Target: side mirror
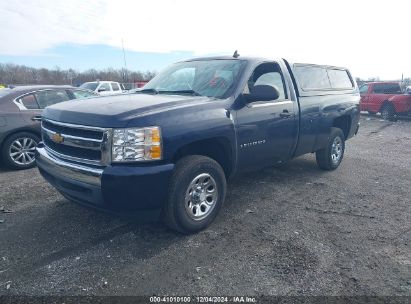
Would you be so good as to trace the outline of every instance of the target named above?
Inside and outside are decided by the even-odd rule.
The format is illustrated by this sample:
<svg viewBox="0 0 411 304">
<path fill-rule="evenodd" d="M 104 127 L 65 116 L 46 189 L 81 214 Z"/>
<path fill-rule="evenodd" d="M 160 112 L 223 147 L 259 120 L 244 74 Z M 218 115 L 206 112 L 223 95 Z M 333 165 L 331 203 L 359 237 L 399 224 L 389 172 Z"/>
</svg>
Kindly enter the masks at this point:
<svg viewBox="0 0 411 304">
<path fill-rule="evenodd" d="M 275 86 L 267 85 L 257 85 L 253 87 L 252 88 L 250 94 L 245 95 L 246 98 L 248 102 L 263 101 L 269 101 L 278 99 L 280 94 L 279 95 L 279 91 Z"/>
<path fill-rule="evenodd" d="M 103 92 L 107 90 L 104 88 L 100 88 L 99 87 L 98 92 Z"/>
</svg>

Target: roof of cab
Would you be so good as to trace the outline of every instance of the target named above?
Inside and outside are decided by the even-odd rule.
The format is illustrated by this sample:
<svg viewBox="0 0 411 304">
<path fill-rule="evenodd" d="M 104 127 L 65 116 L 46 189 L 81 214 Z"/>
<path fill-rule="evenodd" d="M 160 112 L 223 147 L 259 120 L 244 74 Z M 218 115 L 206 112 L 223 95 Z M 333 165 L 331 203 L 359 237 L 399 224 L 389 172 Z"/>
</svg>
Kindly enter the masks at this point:
<svg viewBox="0 0 411 304">
<path fill-rule="evenodd" d="M 260 62 L 271 61 L 277 61 L 280 59 L 278 58 L 256 57 L 247 57 L 240 56 L 236 58 L 231 56 L 211 56 L 209 57 L 198 57 L 180 61 L 181 62 L 199 61 L 212 60 L 236 60 Z M 305 63 L 296 63 L 290 62 L 286 59 L 282 59 L 282 60 L 286 60 L 290 65 L 291 66 L 315 66 L 319 67 L 337 69 L 348 70 L 347 68 L 338 66 L 328 65 L 319 64 Z"/>
<path fill-rule="evenodd" d="M 263 61 L 272 60 L 276 60 L 274 59 L 263 58 L 257 57 L 246 57 L 240 56 L 236 58 L 232 56 L 211 56 L 207 57 L 198 57 L 192 58 L 185 60 L 179 61 L 182 62 L 198 61 L 215 60 L 230 60 L 249 61 L 256 61 L 265 60 Z"/>
</svg>

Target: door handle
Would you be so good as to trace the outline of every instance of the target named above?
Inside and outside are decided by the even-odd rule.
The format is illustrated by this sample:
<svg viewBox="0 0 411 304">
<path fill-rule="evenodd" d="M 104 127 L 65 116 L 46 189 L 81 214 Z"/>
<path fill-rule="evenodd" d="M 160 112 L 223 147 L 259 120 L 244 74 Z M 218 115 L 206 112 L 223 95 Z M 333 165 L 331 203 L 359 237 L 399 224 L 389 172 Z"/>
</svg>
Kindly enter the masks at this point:
<svg viewBox="0 0 411 304">
<path fill-rule="evenodd" d="M 282 110 L 284 111 L 278 115 L 282 118 L 287 118 L 291 116 L 292 114 L 287 111 L 289 110 L 284 109 L 286 110 Z"/>
<path fill-rule="evenodd" d="M 32 121 L 41 121 L 42 119 L 42 117 L 40 116 L 33 116 L 32 119 Z"/>
</svg>

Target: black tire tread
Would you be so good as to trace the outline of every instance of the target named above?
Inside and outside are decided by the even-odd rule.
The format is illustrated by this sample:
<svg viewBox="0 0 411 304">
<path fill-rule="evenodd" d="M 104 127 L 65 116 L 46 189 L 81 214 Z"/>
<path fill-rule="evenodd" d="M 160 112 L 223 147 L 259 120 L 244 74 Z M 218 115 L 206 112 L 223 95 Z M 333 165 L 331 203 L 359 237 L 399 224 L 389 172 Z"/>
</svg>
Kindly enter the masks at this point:
<svg viewBox="0 0 411 304">
<path fill-rule="evenodd" d="M 332 127 L 328 138 L 328 142 L 326 148 L 316 151 L 316 160 L 318 165 L 321 169 L 329 171 L 334 170 L 339 166 L 335 167 L 331 164 L 331 160 L 329 156 L 330 155 L 331 143 L 335 136 L 339 135 L 343 141 L 344 147 L 344 151 L 345 149 L 345 137 L 343 132 L 340 128 Z M 342 158 L 344 155 L 343 153 Z"/>
<path fill-rule="evenodd" d="M 390 121 L 395 121 L 396 112 L 394 106 L 390 103 L 386 103 L 382 106 L 381 110 L 381 114 L 384 119 L 383 112 L 386 108 L 387 109 L 388 115 L 387 120 Z"/>
<path fill-rule="evenodd" d="M 189 173 L 195 167 L 205 162 L 205 161 L 213 163 L 223 176 L 225 176 L 223 170 L 219 164 L 214 160 L 208 157 L 199 155 L 189 155 L 179 160 L 177 163 L 169 185 L 168 200 L 163 209 L 162 219 L 165 224 L 170 228 L 183 234 L 191 233 L 179 224 L 175 214 L 174 205 L 173 203 L 174 195 L 177 191 L 178 183 L 182 177 Z M 224 191 L 226 187 L 226 182 L 225 178 L 223 179 L 224 185 Z"/>
</svg>

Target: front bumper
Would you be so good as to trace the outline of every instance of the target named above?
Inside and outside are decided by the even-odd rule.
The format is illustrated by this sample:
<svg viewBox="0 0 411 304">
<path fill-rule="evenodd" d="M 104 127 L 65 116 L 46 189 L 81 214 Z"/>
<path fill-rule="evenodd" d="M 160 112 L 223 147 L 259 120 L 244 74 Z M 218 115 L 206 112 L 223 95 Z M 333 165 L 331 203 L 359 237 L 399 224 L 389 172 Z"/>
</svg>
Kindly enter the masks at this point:
<svg viewBox="0 0 411 304">
<path fill-rule="evenodd" d="M 66 197 L 79 203 L 88 205 L 92 207 L 119 212 L 128 212 L 132 211 L 160 209 L 167 198 L 169 182 L 174 168 L 174 164 L 142 166 L 121 165 L 102 167 L 92 167 L 65 161 L 55 157 L 47 151 L 45 147 L 40 144 L 36 150 L 36 160 L 39 171 L 45 179 Z"/>
</svg>

